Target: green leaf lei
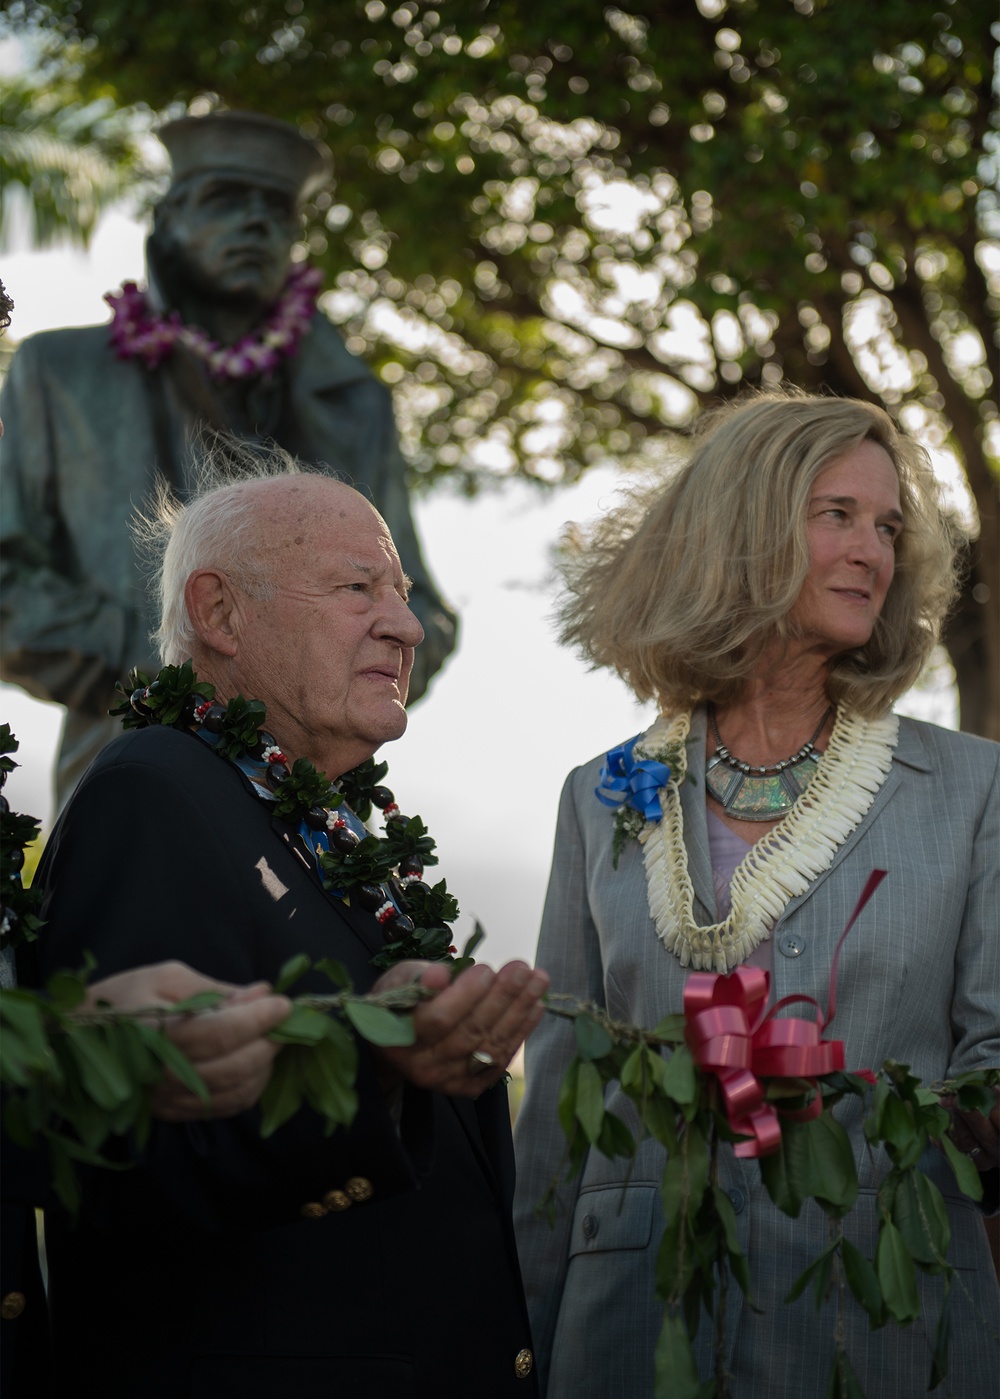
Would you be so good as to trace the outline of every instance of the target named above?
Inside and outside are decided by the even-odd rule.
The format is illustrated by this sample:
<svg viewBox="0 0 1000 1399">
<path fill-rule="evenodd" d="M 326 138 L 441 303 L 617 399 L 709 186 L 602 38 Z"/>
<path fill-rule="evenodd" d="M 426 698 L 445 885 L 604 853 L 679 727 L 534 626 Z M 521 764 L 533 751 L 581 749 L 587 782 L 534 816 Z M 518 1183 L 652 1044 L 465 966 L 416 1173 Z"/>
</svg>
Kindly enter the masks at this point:
<svg viewBox="0 0 1000 1399">
<path fill-rule="evenodd" d="M 36 912 L 36 896 L 23 886 L 21 872 L 25 863 L 25 848 L 39 836 L 40 827 L 36 818 L 10 811 L 7 799 L 0 794 L 0 949 L 14 948 L 22 943 L 35 940 L 41 924 Z M 19 765 L 8 755 L 17 751 L 19 746 L 7 723 L 0 726 L 0 790 L 5 785 L 7 775 Z"/>
<path fill-rule="evenodd" d="M 404 889 L 395 881 L 399 866 L 420 872 L 438 863 L 434 841 L 419 816 L 408 818 L 397 813 L 393 805 L 388 807 L 384 835 L 367 834 L 351 849 L 315 852 L 325 889 L 349 898 L 364 887 L 389 886 L 403 918 L 390 920 L 385 944 L 371 964 L 380 971 L 406 958 L 454 962 L 453 925 L 460 911 L 444 880 L 431 887 L 418 878 Z M 267 711 L 264 703 L 237 695 L 224 706 L 214 704 L 215 687 L 197 679 L 191 663 L 163 667 L 155 678 L 133 669 L 126 683 L 115 686 L 123 701 L 111 714 L 121 717 L 125 730 L 159 723 L 189 731 L 204 723 L 217 737 L 213 747 L 219 755 L 237 764 L 242 757 L 259 758 L 274 741 L 263 729 Z M 370 758 L 332 782 L 307 759 L 300 758 L 271 786 L 275 815 L 295 825 L 313 815 L 318 819 L 345 803 L 361 822 L 368 822 L 375 806 L 386 808 L 393 796 L 382 784 L 389 765 Z"/>
</svg>

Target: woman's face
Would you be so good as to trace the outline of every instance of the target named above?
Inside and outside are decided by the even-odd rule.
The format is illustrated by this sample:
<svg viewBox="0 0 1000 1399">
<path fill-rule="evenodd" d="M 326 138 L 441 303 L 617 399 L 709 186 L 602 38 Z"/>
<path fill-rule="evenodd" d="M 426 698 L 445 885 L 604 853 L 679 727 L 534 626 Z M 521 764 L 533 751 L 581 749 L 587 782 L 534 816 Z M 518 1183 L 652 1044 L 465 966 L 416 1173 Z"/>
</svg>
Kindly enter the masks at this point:
<svg viewBox="0 0 1000 1399">
<path fill-rule="evenodd" d="M 810 649 L 832 657 L 868 643 L 893 578 L 895 541 L 903 527 L 897 472 L 885 449 L 867 439 L 857 447 L 831 460 L 814 480 L 807 516 L 807 535 L 811 567 L 790 616 L 797 634 Z"/>
</svg>

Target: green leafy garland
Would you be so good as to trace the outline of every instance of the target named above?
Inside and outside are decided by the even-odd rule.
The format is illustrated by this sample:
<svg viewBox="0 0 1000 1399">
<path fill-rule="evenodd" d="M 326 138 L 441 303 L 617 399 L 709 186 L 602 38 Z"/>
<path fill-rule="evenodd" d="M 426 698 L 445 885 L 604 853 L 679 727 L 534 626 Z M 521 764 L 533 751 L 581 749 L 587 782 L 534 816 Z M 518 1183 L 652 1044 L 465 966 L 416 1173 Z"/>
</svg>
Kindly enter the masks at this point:
<svg viewBox="0 0 1000 1399">
<path fill-rule="evenodd" d="M 856 1399 L 863 1394 L 844 1345 L 843 1312 L 848 1291 L 876 1326 L 911 1323 L 919 1313 L 918 1271 L 942 1277 L 944 1296 L 931 1359 L 930 1388 L 946 1378 L 953 1286 L 965 1290 L 961 1276 L 947 1260 L 950 1228 L 943 1197 L 917 1164 L 932 1141 L 944 1150 L 960 1190 L 972 1200 L 982 1199 L 982 1183 L 974 1164 L 948 1138 L 949 1115 L 939 1099 L 951 1094 L 962 1111 L 990 1111 L 1000 1070 L 977 1071 L 926 1088 L 902 1065 L 888 1060 L 874 1089 L 860 1076 L 834 1072 L 811 1083 L 794 1079 L 767 1079 L 765 1099 L 794 1114 L 819 1086 L 824 1111 L 809 1121 L 784 1120 L 778 1153 L 760 1158 L 761 1179 L 778 1210 L 795 1219 L 807 1199 L 814 1199 L 831 1221 L 831 1242 L 794 1283 L 786 1302 L 812 1287 L 818 1307 L 832 1289 L 838 1300 L 829 1399 Z M 657 1293 L 666 1305 L 656 1355 L 657 1388 L 675 1399 L 727 1399 L 723 1321 L 730 1278 L 749 1297 L 750 1277 L 731 1202 L 717 1184 L 720 1144 L 735 1141 L 714 1076 L 698 1068 L 685 1042 L 683 1015 L 669 1016 L 652 1030 L 614 1022 L 599 1007 L 550 993 L 547 1010 L 574 1021 L 577 1052 L 560 1089 L 558 1114 L 567 1142 L 564 1165 L 538 1208 L 553 1217 L 561 1185 L 579 1173 L 589 1150 L 632 1159 L 646 1136 L 657 1140 L 668 1152 L 661 1189 L 666 1225 L 657 1263 Z M 91 963 L 78 974 L 56 973 L 43 995 L 23 989 L 0 992 L 0 1083 L 4 1091 L 3 1129 L 21 1146 L 47 1145 L 56 1195 L 71 1212 L 79 1207 L 78 1163 L 124 1170 L 133 1159 L 118 1159 L 120 1138 L 131 1132 L 140 1151 L 151 1131 L 150 1095 L 167 1069 L 207 1103 L 209 1097 L 196 1071 L 165 1033 L 170 1018 L 209 1011 L 225 998 L 209 991 L 172 1007 L 121 1012 L 102 1004 L 82 1010 Z M 356 1112 L 357 1035 L 375 1045 L 410 1045 L 415 1033 L 406 1013 L 429 994 L 417 985 L 367 997 L 355 995 L 340 964 L 327 960 L 316 965 L 338 989 L 332 995 L 299 997 L 271 1038 L 284 1045 L 260 1104 L 262 1134 L 268 1137 L 307 1103 L 325 1119 L 327 1133 L 350 1126 Z M 859 1194 L 857 1170 L 847 1134 L 830 1111 L 844 1096 L 870 1094 L 863 1130 L 870 1146 L 884 1145 L 891 1165 L 878 1190 L 879 1234 L 873 1259 L 868 1259 L 844 1236 L 842 1223 Z M 305 804 L 349 802 L 362 820 L 369 816 L 385 765 L 363 764 L 337 790 L 301 759 L 275 786 L 276 805 L 293 818 Z M 358 883 L 414 852 L 426 860 L 433 847 L 416 817 L 398 834 L 365 849 L 367 838 L 338 863 L 335 878 Z M 2 812 L 4 906 L 19 892 L 21 937 L 37 935 L 36 890 L 21 888 L 16 854 L 37 832 L 36 822 Z M 258 736 L 264 708 L 243 700 L 226 708 L 228 753 L 237 754 Z M 697 1374 L 692 1345 L 703 1308 L 715 1320 L 715 1374 L 707 1381 Z M 143 693 L 176 723 L 193 694 L 207 702 L 206 685 L 182 689 L 181 666 L 175 686 Z M 605 1104 L 605 1089 L 618 1081 L 641 1119 L 638 1137 Z M 275 987 L 284 992 L 311 967 L 301 955 L 284 966 Z M 4 755 L 18 747 L 3 725 L 0 742 Z M 4 756 L 0 761 L 2 777 L 15 765 Z M 471 942 L 455 968 L 470 960 Z M 110 1141 L 116 1160 L 102 1154 Z"/>
<path fill-rule="evenodd" d="M 267 775 L 276 816 L 293 824 L 326 830 L 328 815 L 345 803 L 361 822 L 368 822 L 375 806 L 386 812 L 384 835 L 368 834 L 359 840 L 351 833 L 332 838 L 330 850 L 315 852 L 325 888 L 375 909 L 386 900 L 381 886 L 389 886 L 401 915 L 386 922 L 384 945 L 371 964 L 381 970 L 407 958 L 442 961 L 461 967 L 470 963 L 470 945 L 459 959 L 455 955 L 452 926 L 460 910 L 444 879 L 430 888 L 421 877 L 425 868 L 438 864 L 435 843 L 419 816 L 409 818 L 400 814 L 389 789 L 381 785 L 389 766 L 371 758 L 332 782 L 307 759 L 299 757 L 290 768 L 272 758 Z M 266 706 L 238 695 L 224 705 L 214 703 L 215 687 L 198 680 L 190 662 L 162 668 L 154 679 L 139 670 L 131 670 L 126 684 L 115 685 L 123 703 L 111 711 L 127 730 L 159 724 L 192 731 L 202 724 L 214 737 L 213 749 L 234 764 L 245 757 L 261 761 L 266 753 L 277 753 L 275 741 L 264 729 Z M 404 878 L 405 890 L 396 880 Z"/>
<path fill-rule="evenodd" d="M 766 1080 L 765 1099 L 792 1116 L 783 1119 L 779 1152 L 759 1158 L 762 1182 L 778 1210 L 796 1219 L 806 1199 L 813 1199 L 830 1219 L 831 1242 L 794 1283 L 784 1301 L 792 1302 L 811 1285 L 818 1308 L 832 1290 L 838 1301 L 828 1399 L 864 1399 L 845 1347 L 843 1318 L 848 1290 L 866 1312 L 872 1329 L 892 1321 L 906 1327 L 920 1314 L 917 1271 L 941 1276 L 944 1292 L 931 1361 L 929 1387 L 934 1388 L 947 1374 L 953 1285 L 969 1295 L 960 1273 L 946 1260 L 951 1229 L 943 1196 L 917 1164 L 931 1142 L 943 1149 L 961 1192 L 978 1202 L 984 1191 L 976 1166 L 947 1136 L 951 1118 L 939 1099 L 953 1094 L 961 1111 L 991 1111 L 1000 1070 L 975 1071 L 927 1088 L 903 1065 L 887 1059 L 874 1090 L 865 1077 L 837 1071 L 812 1081 L 784 1077 Z M 600 1008 L 550 993 L 548 1011 L 573 1019 L 577 1052 L 561 1084 L 557 1112 L 567 1143 L 563 1165 L 537 1208 L 553 1222 L 561 1185 L 577 1177 L 592 1147 L 608 1157 L 634 1158 L 643 1139 L 653 1138 L 668 1151 L 661 1186 L 665 1225 L 656 1265 L 657 1293 L 666 1306 L 656 1353 L 657 1392 L 675 1399 L 727 1399 L 724 1334 L 727 1290 L 731 1278 L 753 1306 L 749 1267 L 741 1248 L 732 1203 L 717 1182 L 720 1146 L 739 1140 L 731 1129 L 716 1076 L 699 1068 L 685 1042 L 685 1016 L 669 1015 L 653 1031 L 612 1021 Z M 842 1222 L 855 1205 L 860 1184 L 849 1136 L 830 1110 L 848 1094 L 868 1100 L 863 1130 L 870 1147 L 884 1146 L 892 1166 L 878 1189 L 879 1232 L 873 1259 L 867 1259 L 844 1235 Z M 704 1309 L 715 1330 L 715 1365 L 712 1379 L 698 1376 L 692 1344 Z M 637 1137 L 620 1117 L 605 1109 L 605 1088 L 616 1080 L 634 1105 L 641 1123 Z M 807 1121 L 795 1121 L 819 1086 L 824 1111 Z M 995 1330 L 995 1322 L 983 1315 L 981 1325 Z"/>
<path fill-rule="evenodd" d="M 117 1010 L 105 1003 L 83 1007 L 93 962 L 90 958 L 80 973 L 58 972 L 48 981 L 44 995 L 22 988 L 0 992 L 0 1083 L 4 1093 L 3 1129 L 12 1141 L 28 1150 L 44 1146 L 48 1153 L 52 1185 L 57 1198 L 72 1215 L 79 1208 L 80 1190 L 76 1169 L 81 1164 L 121 1170 L 131 1167 L 148 1142 L 152 1123 L 150 1096 L 168 1070 L 208 1105 L 209 1095 L 194 1066 L 167 1036 L 168 1025 L 177 1018 L 211 1011 L 226 1001 L 223 993 L 207 991 L 170 1006 Z M 357 1045 L 351 1029 L 376 1046 L 413 1044 L 413 1024 L 405 1014 L 429 994 L 415 984 L 377 995 L 355 996 L 343 969 L 332 961 L 317 965 L 340 989 L 332 995 L 296 997 L 291 1013 L 269 1036 L 284 1046 L 260 1103 L 262 1137 L 270 1136 L 306 1103 L 325 1119 L 327 1134 L 350 1125 L 356 1113 Z M 284 991 L 310 969 L 309 959 L 297 956 L 282 968 L 275 989 Z"/>
<path fill-rule="evenodd" d="M 40 834 L 40 826 L 36 818 L 10 811 L 8 802 L 0 790 L 0 949 L 15 948 L 22 943 L 36 939 L 41 923 L 37 916 L 35 895 L 23 886 L 21 873 L 25 863 L 25 850 Z M 18 750 L 19 745 L 7 723 L 0 726 L 0 789 L 5 786 L 7 775 L 19 765 L 8 755 Z"/>
</svg>

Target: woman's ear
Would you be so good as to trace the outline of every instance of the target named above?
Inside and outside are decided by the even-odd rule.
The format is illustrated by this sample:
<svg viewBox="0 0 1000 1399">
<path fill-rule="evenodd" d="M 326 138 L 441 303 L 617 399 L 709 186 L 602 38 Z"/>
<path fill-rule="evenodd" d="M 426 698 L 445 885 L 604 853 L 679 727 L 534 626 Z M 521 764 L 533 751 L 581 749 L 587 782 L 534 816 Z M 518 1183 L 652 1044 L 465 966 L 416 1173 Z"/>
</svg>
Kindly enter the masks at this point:
<svg viewBox="0 0 1000 1399">
<path fill-rule="evenodd" d="M 204 647 L 221 655 L 232 657 L 236 655 L 238 648 L 235 599 L 228 577 L 222 572 L 210 568 L 192 572 L 185 585 L 185 602 L 191 625 Z"/>
</svg>

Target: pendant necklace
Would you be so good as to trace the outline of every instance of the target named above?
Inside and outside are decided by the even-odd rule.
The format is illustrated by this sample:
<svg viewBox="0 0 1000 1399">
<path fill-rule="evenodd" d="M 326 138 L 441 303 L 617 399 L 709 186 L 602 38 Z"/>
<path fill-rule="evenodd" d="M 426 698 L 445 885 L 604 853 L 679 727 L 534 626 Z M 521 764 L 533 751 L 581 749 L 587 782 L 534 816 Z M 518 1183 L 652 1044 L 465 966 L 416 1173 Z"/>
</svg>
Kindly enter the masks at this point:
<svg viewBox="0 0 1000 1399">
<path fill-rule="evenodd" d="M 822 754 L 814 749 L 833 708 L 828 707 L 812 737 L 790 757 L 770 766 L 751 765 L 734 756 L 723 743 L 717 724 L 715 706 L 709 703 L 708 718 L 717 747 L 706 765 L 706 785 L 709 792 L 729 814 L 740 820 L 758 822 L 777 820 L 786 814 L 805 790 L 816 772 Z"/>
</svg>

